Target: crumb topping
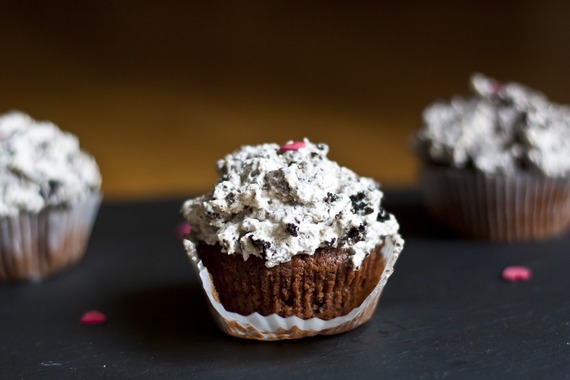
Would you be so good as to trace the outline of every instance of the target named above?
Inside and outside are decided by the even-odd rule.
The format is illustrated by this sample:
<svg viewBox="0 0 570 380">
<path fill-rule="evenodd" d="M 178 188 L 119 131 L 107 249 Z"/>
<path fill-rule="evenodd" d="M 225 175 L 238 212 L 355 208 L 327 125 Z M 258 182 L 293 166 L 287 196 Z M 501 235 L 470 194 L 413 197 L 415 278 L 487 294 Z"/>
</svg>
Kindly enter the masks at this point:
<svg viewBox="0 0 570 380">
<path fill-rule="evenodd" d="M 97 164 L 93 158 L 80 150 L 78 139 L 74 135 L 62 131 L 52 123 L 44 121 L 36 121 L 27 115 L 19 112 L 11 112 L 0 116 L 0 217 L 16 216 L 21 212 L 40 212 L 44 207 L 65 205 L 69 202 L 80 201 L 100 187 L 101 178 Z"/>
<path fill-rule="evenodd" d="M 399 227 L 395 217 L 384 210 L 381 205 L 383 194 L 374 180 L 356 175 L 353 171 L 341 166 L 327 158 L 328 148 L 327 144 L 313 144 L 306 138 L 302 144 L 297 144 L 295 149 L 284 149 L 275 143 L 243 147 L 217 163 L 219 181 L 210 193 L 184 202 L 182 212 L 193 230 L 184 244 L 191 251 L 199 241 L 210 245 L 219 244 L 226 253 L 243 255 L 245 261 L 252 254 L 265 260 L 267 268 L 290 261 L 293 256 L 299 254 L 312 254 L 320 247 L 346 248 L 350 253 L 352 265 L 358 269 L 363 259 L 384 239 L 390 238 L 397 249 L 401 249 L 403 242 L 397 232 Z M 292 140 L 286 146 L 293 146 Z"/>
<path fill-rule="evenodd" d="M 484 173 L 493 174 L 497 173 L 512 174 L 519 170 L 536 172 L 548 177 L 565 177 L 570 171 L 570 107 L 559 105 L 551 102 L 542 94 L 517 83 L 502 84 L 493 79 L 480 74 L 474 74 L 471 79 L 471 94 L 467 96 L 457 96 L 448 101 L 435 102 L 423 112 L 423 124 L 416 137 L 416 148 L 423 158 L 435 163 L 460 168 L 472 167 Z"/>
</svg>

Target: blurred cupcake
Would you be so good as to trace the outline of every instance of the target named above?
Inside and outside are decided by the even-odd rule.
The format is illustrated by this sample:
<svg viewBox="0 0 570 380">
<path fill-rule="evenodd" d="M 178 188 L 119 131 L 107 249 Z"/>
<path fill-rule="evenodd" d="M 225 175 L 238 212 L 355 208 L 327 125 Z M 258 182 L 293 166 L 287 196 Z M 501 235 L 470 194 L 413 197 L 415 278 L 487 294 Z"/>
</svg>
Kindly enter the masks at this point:
<svg viewBox="0 0 570 380">
<path fill-rule="evenodd" d="M 98 168 L 92 157 L 81 151 L 76 137 L 60 130 L 52 123 L 35 121 L 23 113 L 13 112 L 0 116 L 0 281 L 40 280 L 77 262 L 83 255 L 101 197 L 99 191 L 101 180 Z"/>
<path fill-rule="evenodd" d="M 218 162 L 219 181 L 209 194 L 185 202 L 182 212 L 192 228 L 184 243 L 202 282 L 218 324 L 225 332 L 238 337 L 265 340 L 292 339 L 321 334 L 335 334 L 355 328 L 370 318 L 403 244 L 396 219 L 381 207 L 382 193 L 372 179 L 361 177 L 327 158 L 328 146 L 324 144 L 313 144 L 305 138 L 305 142 L 292 142 L 280 147 L 274 144 L 243 147 Z"/>
<path fill-rule="evenodd" d="M 509 242 L 543 239 L 564 233 L 570 226 L 570 108 L 549 102 L 545 96 L 517 83 L 502 84 L 480 74 L 475 74 L 471 79 L 472 94 L 468 96 L 457 96 L 446 102 L 438 102 L 428 107 L 423 114 L 423 125 L 416 135 L 415 149 L 422 162 L 419 180 L 428 208 L 435 217 L 467 237 Z"/>
</svg>

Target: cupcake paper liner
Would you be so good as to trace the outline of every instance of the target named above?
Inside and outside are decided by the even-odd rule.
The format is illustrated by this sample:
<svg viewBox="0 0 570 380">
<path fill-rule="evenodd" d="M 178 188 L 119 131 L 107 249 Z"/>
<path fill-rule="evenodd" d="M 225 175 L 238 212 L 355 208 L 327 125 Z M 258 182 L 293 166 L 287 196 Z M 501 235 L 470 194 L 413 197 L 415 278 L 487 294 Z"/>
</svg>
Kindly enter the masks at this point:
<svg viewBox="0 0 570 380">
<path fill-rule="evenodd" d="M 201 281 L 202 286 L 208 300 L 211 312 L 221 330 L 232 336 L 243 338 L 267 341 L 303 338 L 318 335 L 330 335 L 344 332 L 352 329 L 368 321 L 373 314 L 382 291 L 389 277 L 393 272 L 394 265 L 398 257 L 391 238 L 386 238 L 381 252 L 386 263 L 384 270 L 377 285 L 360 306 L 345 315 L 328 320 L 318 318 L 302 319 L 295 316 L 285 318 L 275 314 L 263 316 L 256 312 L 246 316 L 226 310 L 219 300 L 209 272 L 195 252 L 189 252 L 193 266 Z"/>
<path fill-rule="evenodd" d="M 570 228 L 570 178 L 550 178 L 524 173 L 520 173 L 514 176 L 500 175 L 492 176 L 473 171 L 424 165 L 420 170 L 419 180 L 428 210 L 439 220 L 464 236 L 500 242 L 510 242 L 546 239 L 563 233 Z"/>
<path fill-rule="evenodd" d="M 23 213 L 15 217 L 0 218 L 0 282 L 19 281 L 27 280 L 32 281 L 38 281 L 48 276 L 76 263 L 83 256 L 101 200 L 100 193 L 95 193 L 84 201 L 69 207 L 53 208 L 47 208 L 36 214 L 28 213 Z"/>
</svg>

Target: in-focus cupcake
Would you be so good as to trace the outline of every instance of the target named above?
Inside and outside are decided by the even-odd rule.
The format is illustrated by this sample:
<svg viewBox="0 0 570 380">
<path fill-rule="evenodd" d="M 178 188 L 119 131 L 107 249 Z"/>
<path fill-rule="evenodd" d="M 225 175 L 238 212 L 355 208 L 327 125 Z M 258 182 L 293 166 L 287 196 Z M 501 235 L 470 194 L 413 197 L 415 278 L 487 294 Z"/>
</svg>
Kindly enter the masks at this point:
<svg viewBox="0 0 570 380">
<path fill-rule="evenodd" d="M 98 167 L 93 158 L 80 150 L 77 137 L 60 130 L 51 122 L 37 121 L 22 113 L 11 112 L 0 116 L 0 282 L 29 280 L 38 281 L 76 263 L 83 255 L 101 198 L 99 190 L 101 179 Z"/>
<path fill-rule="evenodd" d="M 471 79 L 471 95 L 457 96 L 448 101 L 438 102 L 428 107 L 423 114 L 423 127 L 417 132 L 415 148 L 422 162 L 419 179 L 428 207 L 435 217 L 467 237 L 507 242 L 545 239 L 566 232 L 570 226 L 570 108 L 549 102 L 545 96 L 517 83 L 503 83 L 476 73 Z"/>
<path fill-rule="evenodd" d="M 234 336 L 263 340 L 293 339 L 322 334 L 334 334 L 350 330 L 367 321 L 372 315 L 383 287 L 403 246 L 396 219 L 381 207 L 382 194 L 377 183 L 369 178 L 361 177 L 327 158 L 328 145 L 314 144 L 305 138 L 304 142 L 290 142 L 283 146 L 272 144 L 243 147 L 217 163 L 219 180 L 210 193 L 185 202 L 182 212 L 193 229 L 183 242 L 201 279 L 214 316 L 222 330 Z"/>
</svg>

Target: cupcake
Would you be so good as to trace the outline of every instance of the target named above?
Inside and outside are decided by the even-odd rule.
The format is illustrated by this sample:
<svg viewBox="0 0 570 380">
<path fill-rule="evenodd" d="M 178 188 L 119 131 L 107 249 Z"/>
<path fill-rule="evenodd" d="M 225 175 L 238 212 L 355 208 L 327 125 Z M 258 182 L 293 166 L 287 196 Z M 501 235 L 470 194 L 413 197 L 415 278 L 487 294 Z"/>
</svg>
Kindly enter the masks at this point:
<svg viewBox="0 0 570 380">
<path fill-rule="evenodd" d="M 92 157 L 81 151 L 76 137 L 60 130 L 53 123 L 36 121 L 23 113 L 11 112 L 0 116 L 0 281 L 38 281 L 76 263 L 83 255 L 101 197 L 99 191 L 101 179 L 97 165 Z"/>
<path fill-rule="evenodd" d="M 457 96 L 448 101 L 436 102 L 423 112 L 423 124 L 415 139 L 415 149 L 422 163 L 419 175 L 419 182 L 428 208 L 435 217 L 464 236 L 494 241 L 511 242 L 546 239 L 564 233 L 570 227 L 570 108 L 549 102 L 545 96 L 517 83 L 502 84 L 481 74 L 474 74 L 471 79 L 471 95 Z"/>
<path fill-rule="evenodd" d="M 191 227 L 191 233 L 185 237 L 184 245 L 199 275 L 216 320 L 223 331 L 233 336 L 263 340 L 293 339 L 322 334 L 334 334 L 350 330 L 367 321 L 371 316 L 403 245 L 396 219 L 381 207 L 382 194 L 376 182 L 369 178 L 361 177 L 327 158 L 328 145 L 314 144 L 306 139 L 302 142 L 290 142 L 283 146 L 272 144 L 245 146 L 221 160 L 217 164 L 219 179 L 211 193 L 184 202 L 182 212 Z"/>
</svg>

